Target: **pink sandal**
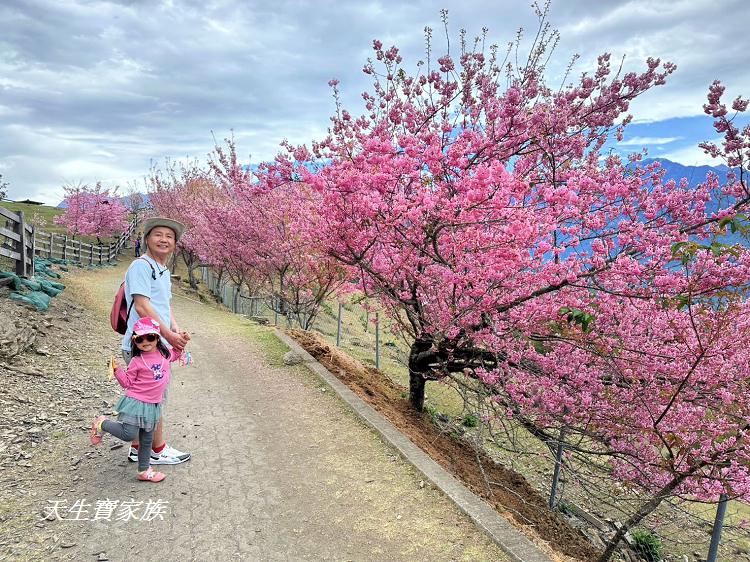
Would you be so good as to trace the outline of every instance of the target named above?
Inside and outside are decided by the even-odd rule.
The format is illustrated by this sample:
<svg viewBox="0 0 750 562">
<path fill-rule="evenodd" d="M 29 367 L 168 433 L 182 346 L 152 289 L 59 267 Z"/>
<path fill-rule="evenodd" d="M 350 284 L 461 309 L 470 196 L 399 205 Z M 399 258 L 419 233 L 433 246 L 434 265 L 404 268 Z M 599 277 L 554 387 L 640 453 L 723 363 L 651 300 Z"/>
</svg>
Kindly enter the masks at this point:
<svg viewBox="0 0 750 562">
<path fill-rule="evenodd" d="M 166 476 L 164 473 L 156 471 L 150 466 L 146 471 L 139 472 L 137 478 L 139 481 L 143 481 L 160 482 L 166 478 Z"/>
<path fill-rule="evenodd" d="M 103 432 L 99 428 L 102 422 L 108 419 L 105 415 L 101 415 L 96 417 L 92 424 L 91 428 L 90 437 L 91 444 L 95 446 L 100 444 L 102 441 Z"/>
</svg>

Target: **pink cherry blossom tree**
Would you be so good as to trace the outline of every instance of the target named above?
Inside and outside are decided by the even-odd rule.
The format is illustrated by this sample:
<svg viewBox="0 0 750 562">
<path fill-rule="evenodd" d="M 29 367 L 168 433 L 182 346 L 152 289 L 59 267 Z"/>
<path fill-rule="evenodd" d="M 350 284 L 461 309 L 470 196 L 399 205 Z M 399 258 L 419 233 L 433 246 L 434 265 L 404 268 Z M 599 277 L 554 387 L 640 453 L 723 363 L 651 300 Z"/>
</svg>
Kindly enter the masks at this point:
<svg viewBox="0 0 750 562">
<path fill-rule="evenodd" d="M 500 61 L 497 50 L 482 51 L 482 38 L 471 48 L 462 40 L 457 58 L 446 54 L 414 76 L 407 73 L 398 50 L 374 41 L 376 63 L 368 62 L 363 71 L 373 77 L 373 89 L 363 94 L 368 112 L 356 118 L 339 104 L 337 81 L 331 81 L 337 108 L 329 137 L 307 149 L 289 147 L 287 181 L 313 187 L 321 198 L 318 219 L 301 225 L 307 239 L 326 248 L 329 254 L 358 275 L 363 291 L 377 298 L 413 342 L 409 359 L 410 399 L 417 410 L 423 407 L 425 381 L 461 372 L 482 380 L 503 409 L 544 441 L 556 440 L 562 431 L 576 438 L 579 451 L 608 458 L 612 476 L 649 494 L 602 553 L 607 561 L 626 531 L 654 510 L 665 498 L 677 495 L 715 501 L 719 494 L 750 498 L 747 433 L 750 407 L 744 388 L 750 371 L 742 341 L 747 337 L 745 290 L 750 280 L 750 252 L 720 241 L 724 228 L 742 228 L 749 198 L 741 175 L 722 186 L 712 177 L 699 186 L 663 181 L 658 165 L 639 168 L 637 154 L 629 161 L 601 154 L 608 141 L 622 137 L 630 102 L 664 81 L 676 67 L 650 58 L 641 73 L 612 72 L 609 55 L 599 57 L 596 71 L 563 88 L 547 87 L 543 75 L 545 58 L 556 37 L 543 27 L 522 67 Z M 729 127 L 724 148 L 741 168 L 747 160 L 738 132 Z M 715 212 L 707 209 L 708 201 L 732 201 Z"/>
<path fill-rule="evenodd" d="M 149 178 L 150 187 L 149 199 L 155 215 L 171 218 L 182 223 L 188 228 L 178 242 L 176 255 L 181 256 L 186 266 L 190 285 L 193 290 L 197 288 L 196 270 L 201 264 L 199 250 L 202 246 L 203 230 L 198 227 L 205 222 L 204 209 L 223 200 L 223 195 L 197 160 L 186 163 L 179 164 L 167 162 L 163 170 L 155 168 Z"/>
<path fill-rule="evenodd" d="M 147 190 L 147 184 L 140 188 L 138 186 L 135 182 L 127 186 L 126 194 L 122 199 L 123 204 L 127 207 L 129 212 L 134 219 L 138 220 L 148 209 L 150 205 L 143 192 Z"/>
<path fill-rule="evenodd" d="M 251 291 L 265 291 L 270 295 L 269 304 L 278 312 L 286 316 L 288 323 L 295 322 L 304 329 L 309 329 L 313 324 L 323 301 L 343 285 L 345 278 L 345 269 L 304 233 L 317 216 L 320 199 L 314 191 L 287 179 L 293 167 L 289 159 L 281 158 L 274 162 L 262 164 L 255 173 L 239 163 L 233 139 L 226 139 L 226 147 L 216 147 L 209 164 L 216 184 L 222 186 L 229 204 L 210 209 L 206 224 L 215 231 L 207 248 L 205 259 L 231 264 L 227 272 L 238 272 Z"/>
<path fill-rule="evenodd" d="M 124 231 L 127 227 L 127 220 L 128 210 L 120 201 L 116 195 L 116 189 L 111 191 L 102 187 L 101 183 L 97 182 L 95 186 L 91 187 L 86 185 L 70 186 L 64 187 L 67 207 L 63 214 L 54 218 L 55 224 L 65 226 L 72 236 L 94 236 L 101 245 L 101 239 Z"/>
</svg>

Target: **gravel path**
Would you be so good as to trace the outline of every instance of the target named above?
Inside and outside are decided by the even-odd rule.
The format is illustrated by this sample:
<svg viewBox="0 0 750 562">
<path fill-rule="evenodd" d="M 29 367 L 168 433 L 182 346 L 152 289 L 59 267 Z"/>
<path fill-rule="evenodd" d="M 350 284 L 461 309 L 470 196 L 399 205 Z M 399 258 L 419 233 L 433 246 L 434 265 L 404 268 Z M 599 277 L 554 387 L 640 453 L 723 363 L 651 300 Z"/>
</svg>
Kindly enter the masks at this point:
<svg viewBox="0 0 750 562">
<path fill-rule="evenodd" d="M 70 521 L 70 511 L 62 519 L 37 526 L 40 558 L 68 560 L 234 560 L 269 561 L 298 560 L 457 561 L 506 560 L 506 556 L 440 493 L 429 486 L 370 430 L 362 425 L 306 368 L 282 365 L 283 346 L 264 328 L 216 308 L 178 295 L 174 300 L 175 313 L 182 326 L 194 333 L 190 348 L 196 364 L 185 369 L 175 365 L 167 421 L 167 438 L 175 447 L 193 452 L 193 459 L 183 465 L 163 467 L 168 479 L 159 484 L 137 482 L 135 465 L 125 460 L 125 448 L 109 450 L 118 441 L 107 435 L 104 445 L 88 456 L 87 434 L 79 428 L 74 437 L 40 444 L 46 451 L 45 485 L 33 496 L 33 508 L 39 511 L 56 499 L 68 507 L 80 499 L 89 504 L 79 521 Z M 124 264 L 115 269 L 77 273 L 68 280 L 72 295 L 100 320 L 124 272 Z M 112 515 L 93 522 L 97 506 L 108 499 L 119 503 Z M 145 504 L 162 500 L 163 516 L 144 522 Z M 124 514 L 122 503 L 132 499 L 142 503 L 128 522 L 114 520 Z M 97 319 L 90 328 L 117 348 L 106 323 Z M 116 393 L 110 392 L 94 403 L 112 405 Z M 90 353 L 101 353 L 102 366 L 108 352 L 98 345 Z M 102 368 L 101 386 L 111 387 Z M 72 479 L 70 458 L 77 459 Z M 73 448 L 62 455 L 59 450 L 62 445 Z"/>
</svg>

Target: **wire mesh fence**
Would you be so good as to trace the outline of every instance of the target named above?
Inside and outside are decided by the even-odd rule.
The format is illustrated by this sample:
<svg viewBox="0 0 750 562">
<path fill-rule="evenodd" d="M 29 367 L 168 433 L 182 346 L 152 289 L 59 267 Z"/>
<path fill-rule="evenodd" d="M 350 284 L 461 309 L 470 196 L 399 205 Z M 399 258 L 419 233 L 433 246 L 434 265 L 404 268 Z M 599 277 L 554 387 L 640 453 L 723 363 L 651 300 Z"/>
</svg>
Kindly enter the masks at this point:
<svg viewBox="0 0 750 562">
<path fill-rule="evenodd" d="M 615 482 L 608 464 L 566 447 L 566 436 L 544 443 L 498 409 L 485 387 L 475 379 L 455 374 L 426 384 L 425 408 L 445 433 L 458 436 L 502 465 L 522 475 L 548 501 L 548 505 L 559 513 L 595 546 L 601 548 L 621 524 L 647 499 L 643 491 Z M 620 560 L 671 561 L 750 562 L 750 505 L 734 501 L 725 502 L 726 516 L 717 526 L 717 505 L 672 499 L 665 502 L 625 538 L 631 550 L 618 554 Z M 353 300 L 349 302 L 324 302 L 311 328 L 327 341 L 366 366 L 375 367 L 404 389 L 403 397 L 407 396 L 409 342 L 402 338 L 389 320 L 365 303 Z M 211 269 L 203 268 L 202 278 L 208 289 L 232 311 L 276 326 L 294 328 L 300 324 L 297 319 L 279 312 L 282 308 L 270 295 L 251 295 L 245 286 L 239 288 L 228 279 L 220 279 Z M 512 513 L 515 519 L 524 524 L 522 513 Z"/>
<path fill-rule="evenodd" d="M 463 398 L 465 416 L 483 421 L 468 436 L 475 446 L 489 452 L 496 461 L 520 474 L 542 494 L 548 498 L 548 505 L 566 517 L 569 523 L 589 538 L 594 545 L 602 548 L 621 523 L 626 521 L 652 497 L 646 490 L 622 483 L 612 478 L 611 464 L 586 451 L 594 448 L 578 441 L 578 451 L 569 446 L 575 439 L 564 434 L 545 443 L 533 436 L 517 421 L 504 415 L 482 390 L 481 384 L 454 375 L 449 381 Z M 728 501 L 721 504 L 699 502 L 670 497 L 626 536 L 626 541 L 648 561 L 750 561 L 750 505 L 737 501 Z M 726 511 L 726 517 L 721 517 L 722 506 Z"/>
</svg>

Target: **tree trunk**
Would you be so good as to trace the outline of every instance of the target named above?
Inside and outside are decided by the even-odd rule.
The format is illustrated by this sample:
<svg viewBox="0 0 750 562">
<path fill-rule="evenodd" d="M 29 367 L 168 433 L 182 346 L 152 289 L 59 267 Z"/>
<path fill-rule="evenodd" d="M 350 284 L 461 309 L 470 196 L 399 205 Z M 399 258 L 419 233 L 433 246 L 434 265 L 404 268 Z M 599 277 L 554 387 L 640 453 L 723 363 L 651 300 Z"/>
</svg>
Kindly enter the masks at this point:
<svg viewBox="0 0 750 562">
<path fill-rule="evenodd" d="M 682 474 L 676 477 L 665 486 L 650 500 L 644 504 L 619 528 L 614 536 L 609 542 L 604 552 L 597 562 L 607 562 L 615 551 L 620 542 L 631 528 L 639 523 L 645 517 L 655 510 L 661 503 L 665 499 L 672 494 L 672 493 L 692 472 L 686 474 Z"/>
<path fill-rule="evenodd" d="M 409 399 L 411 404 L 416 410 L 421 412 L 424 408 L 425 380 L 421 373 L 415 372 L 410 370 L 409 375 L 409 382 L 410 386 Z"/>
<path fill-rule="evenodd" d="M 409 372 L 409 399 L 411 404 L 416 410 L 421 412 L 424 407 L 425 389 L 427 366 L 427 362 L 419 356 L 432 347 L 432 340 L 426 337 L 415 340 L 411 347 L 408 364 Z"/>
<path fill-rule="evenodd" d="M 200 261 L 196 255 L 191 252 L 184 252 L 182 254 L 188 273 L 189 284 L 192 289 L 197 290 L 197 280 L 195 274 L 195 270 L 198 266 Z"/>
<path fill-rule="evenodd" d="M 188 266 L 189 285 L 190 284 L 191 289 L 197 290 L 197 282 L 195 274 L 195 270 L 196 268 L 194 264 L 192 264 Z"/>
<path fill-rule="evenodd" d="M 222 302 L 220 296 L 223 277 L 225 273 L 225 269 L 221 269 L 217 275 L 215 290 L 213 293 L 215 299 L 218 303 Z"/>
</svg>

